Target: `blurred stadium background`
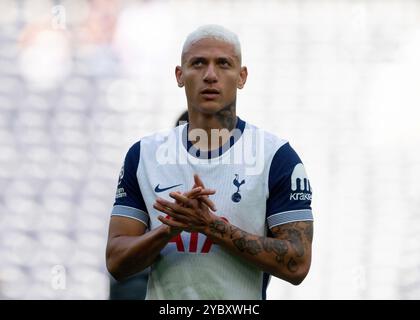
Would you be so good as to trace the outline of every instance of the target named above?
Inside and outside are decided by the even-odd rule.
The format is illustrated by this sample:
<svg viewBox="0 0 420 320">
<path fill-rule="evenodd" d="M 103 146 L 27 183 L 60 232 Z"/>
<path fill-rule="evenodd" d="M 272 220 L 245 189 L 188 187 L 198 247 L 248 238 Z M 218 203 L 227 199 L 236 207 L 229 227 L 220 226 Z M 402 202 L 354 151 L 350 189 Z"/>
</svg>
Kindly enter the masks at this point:
<svg viewBox="0 0 420 320">
<path fill-rule="evenodd" d="M 277 1 L 273 0 L 156 0 L 152 1 L 78 0 L 0 0 L 0 236 L 0 299 L 108 299 L 109 281 L 104 258 L 108 223 L 121 164 L 127 148 L 145 134 L 170 127 L 186 107 L 184 93 L 175 85 L 174 68 L 179 61 L 182 44 L 187 34 L 201 24 L 219 23 L 237 32 L 242 42 L 243 60 L 249 70 L 248 84 L 238 97 L 238 113 L 242 118 L 288 139 L 304 160 L 314 191 L 315 234 L 312 270 L 299 288 L 273 278 L 268 290 L 268 299 L 420 299 L 420 148 L 420 1 L 414 0 L 342 0 Z"/>
</svg>

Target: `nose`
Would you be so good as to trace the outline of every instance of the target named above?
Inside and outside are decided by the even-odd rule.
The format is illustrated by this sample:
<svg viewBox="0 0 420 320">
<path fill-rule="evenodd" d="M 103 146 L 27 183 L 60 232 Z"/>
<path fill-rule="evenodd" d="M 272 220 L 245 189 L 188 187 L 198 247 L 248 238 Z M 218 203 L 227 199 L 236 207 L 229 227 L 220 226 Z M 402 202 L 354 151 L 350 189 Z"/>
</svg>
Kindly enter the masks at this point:
<svg viewBox="0 0 420 320">
<path fill-rule="evenodd" d="M 204 78 L 203 80 L 207 83 L 214 83 L 218 81 L 216 71 L 213 65 L 214 64 L 209 64 L 207 68 L 205 73 Z"/>
</svg>

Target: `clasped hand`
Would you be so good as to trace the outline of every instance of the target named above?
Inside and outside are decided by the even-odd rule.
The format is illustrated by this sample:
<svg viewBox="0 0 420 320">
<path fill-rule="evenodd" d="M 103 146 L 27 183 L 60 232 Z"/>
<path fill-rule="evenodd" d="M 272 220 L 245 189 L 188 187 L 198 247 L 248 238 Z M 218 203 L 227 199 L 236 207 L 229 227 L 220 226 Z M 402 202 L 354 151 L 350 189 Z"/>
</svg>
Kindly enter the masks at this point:
<svg viewBox="0 0 420 320">
<path fill-rule="evenodd" d="M 153 206 L 157 210 L 166 214 L 170 217 L 159 216 L 158 219 L 164 224 L 178 231 L 199 232 L 204 233 L 216 216 L 211 212 L 216 210 L 215 204 L 209 199 L 209 196 L 215 194 L 216 190 L 204 188 L 204 185 L 199 176 L 195 174 L 194 179 L 195 183 L 193 187 L 190 191 L 184 193 L 178 192 L 172 192 L 168 195 L 176 202 L 172 202 L 161 198 L 157 198 Z"/>
</svg>

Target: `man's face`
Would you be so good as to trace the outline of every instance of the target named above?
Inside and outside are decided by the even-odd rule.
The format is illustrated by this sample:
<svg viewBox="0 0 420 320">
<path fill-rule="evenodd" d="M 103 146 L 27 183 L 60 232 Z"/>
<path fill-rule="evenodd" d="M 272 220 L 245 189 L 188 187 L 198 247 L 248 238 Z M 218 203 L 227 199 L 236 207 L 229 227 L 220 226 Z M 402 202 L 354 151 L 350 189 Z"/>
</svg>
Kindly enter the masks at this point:
<svg viewBox="0 0 420 320">
<path fill-rule="evenodd" d="M 235 52 L 233 45 L 219 40 L 208 38 L 210 39 L 203 39 L 193 44 L 188 51 L 184 53 L 182 60 L 182 66 L 176 66 L 176 75 L 178 84 L 185 86 L 185 89 L 188 105 L 198 111 L 208 114 L 213 114 L 236 101 L 236 90 L 244 86 L 247 75 L 246 67 L 241 67 L 239 58 Z"/>
</svg>

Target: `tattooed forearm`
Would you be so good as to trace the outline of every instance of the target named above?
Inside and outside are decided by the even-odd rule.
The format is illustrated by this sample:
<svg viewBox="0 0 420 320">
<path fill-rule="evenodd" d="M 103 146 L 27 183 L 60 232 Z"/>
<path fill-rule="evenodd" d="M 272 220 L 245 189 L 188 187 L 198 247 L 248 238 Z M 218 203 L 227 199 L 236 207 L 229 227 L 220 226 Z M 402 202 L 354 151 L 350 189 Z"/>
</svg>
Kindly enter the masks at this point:
<svg viewBox="0 0 420 320">
<path fill-rule="evenodd" d="M 293 273 L 297 271 L 298 267 L 297 262 L 292 258 L 291 257 L 287 265 L 288 270 Z"/>
<path fill-rule="evenodd" d="M 231 224 L 230 231 L 230 238 L 233 239 L 236 237 L 240 237 L 243 236 L 244 232 L 238 228 L 232 225 Z"/>
<path fill-rule="evenodd" d="M 312 223 L 308 223 L 304 230 L 304 234 L 308 242 L 312 243 L 313 237 L 313 225 Z"/>
<path fill-rule="evenodd" d="M 288 253 L 288 247 L 286 242 L 282 240 L 280 240 L 269 238 L 263 238 L 262 241 L 264 250 L 269 253 L 274 252 L 276 255 L 276 261 L 283 264 L 285 255 Z"/>
<path fill-rule="evenodd" d="M 274 236 L 278 239 L 283 239 L 289 241 L 296 253 L 296 257 L 301 257 L 305 255 L 305 251 L 309 249 L 311 245 L 313 236 L 313 225 L 312 221 L 302 221 L 278 226 L 271 229 Z"/>
<path fill-rule="evenodd" d="M 226 223 L 224 221 L 220 220 L 216 220 L 210 224 L 210 232 L 215 235 L 219 234 L 222 238 L 223 238 L 226 233 L 228 229 L 228 227 Z"/>
<path fill-rule="evenodd" d="M 300 231 L 296 229 L 287 229 L 288 237 L 288 238 L 290 242 L 294 248 L 298 257 L 299 257 L 303 256 L 305 251 L 302 239 L 302 236 Z"/>
<path fill-rule="evenodd" d="M 233 241 L 234 245 L 242 252 L 246 252 L 252 255 L 256 255 L 260 253 L 262 250 L 261 246 L 257 240 L 247 240 L 244 236 L 243 238 L 235 239 Z"/>
<path fill-rule="evenodd" d="M 258 239 L 255 239 L 249 236 L 249 234 L 237 228 L 232 226 L 231 229 L 231 237 L 232 241 L 236 248 L 242 252 L 246 252 L 252 255 L 256 255 L 260 253 L 262 251 L 262 247 Z"/>
<path fill-rule="evenodd" d="M 268 237 L 251 234 L 223 220 L 215 220 L 210 226 L 210 235 L 219 239 L 224 238 L 224 243 L 228 244 L 229 248 L 256 258 L 251 259 L 263 259 L 259 261 L 264 261 L 263 268 L 273 274 L 283 276 L 287 279 L 296 279 L 286 277 L 300 277 L 310 262 L 312 235 L 312 222 L 305 221 L 301 222 L 289 223 L 271 228 L 272 236 Z"/>
</svg>

